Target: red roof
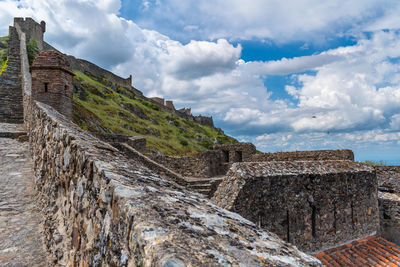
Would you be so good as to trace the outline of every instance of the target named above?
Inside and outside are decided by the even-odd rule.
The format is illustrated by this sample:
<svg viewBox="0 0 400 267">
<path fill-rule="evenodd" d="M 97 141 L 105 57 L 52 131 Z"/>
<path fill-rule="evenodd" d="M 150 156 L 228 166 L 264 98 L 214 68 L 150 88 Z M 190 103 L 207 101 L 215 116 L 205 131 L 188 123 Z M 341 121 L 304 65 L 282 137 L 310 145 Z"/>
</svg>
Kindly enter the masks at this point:
<svg viewBox="0 0 400 267">
<path fill-rule="evenodd" d="M 397 245 L 386 240 L 378 235 L 374 235 L 339 247 L 327 250 L 314 255 L 312 256 L 319 258 L 324 265 L 329 266 L 341 267 L 342 266 L 400 266 L 400 246 Z"/>
</svg>

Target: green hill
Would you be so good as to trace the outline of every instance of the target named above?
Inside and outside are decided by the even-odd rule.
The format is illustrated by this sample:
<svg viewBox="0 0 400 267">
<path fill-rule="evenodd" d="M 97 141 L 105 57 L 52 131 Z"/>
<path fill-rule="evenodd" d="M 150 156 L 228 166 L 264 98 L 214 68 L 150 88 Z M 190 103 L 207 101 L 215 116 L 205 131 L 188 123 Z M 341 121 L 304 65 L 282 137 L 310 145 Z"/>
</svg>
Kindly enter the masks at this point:
<svg viewBox="0 0 400 267">
<path fill-rule="evenodd" d="M 85 130 L 97 133 L 110 133 L 137 136 L 146 136 L 148 146 L 169 155 L 192 155 L 208 149 L 212 149 L 213 144 L 216 140 L 220 144 L 235 143 L 238 141 L 224 134 L 222 130 L 207 126 L 201 125 L 191 120 L 185 119 L 177 115 L 164 111 L 157 105 L 140 97 L 135 96 L 132 91 L 126 88 L 119 87 L 111 83 L 103 77 L 96 76 L 88 72 L 83 73 L 73 69 L 75 74 L 74 81 L 74 122 Z"/>
</svg>

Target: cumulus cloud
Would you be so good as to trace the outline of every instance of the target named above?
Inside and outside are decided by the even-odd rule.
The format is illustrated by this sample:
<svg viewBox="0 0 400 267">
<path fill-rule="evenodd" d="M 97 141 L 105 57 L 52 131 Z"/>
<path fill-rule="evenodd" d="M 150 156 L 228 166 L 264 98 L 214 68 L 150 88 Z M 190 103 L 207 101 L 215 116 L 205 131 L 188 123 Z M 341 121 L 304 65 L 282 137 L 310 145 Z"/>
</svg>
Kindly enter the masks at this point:
<svg viewBox="0 0 400 267">
<path fill-rule="evenodd" d="M 240 58 L 241 48 L 240 44 L 236 48 L 224 39 L 220 39 L 216 42 L 196 41 L 192 41 L 185 46 L 178 42 L 168 42 L 166 49 L 166 53 L 161 56 L 160 60 L 163 64 L 162 68 L 164 68 L 166 73 L 170 74 L 181 80 L 189 80 L 198 78 L 221 72 L 225 72 L 233 70 L 236 66 L 236 61 Z"/>
</svg>

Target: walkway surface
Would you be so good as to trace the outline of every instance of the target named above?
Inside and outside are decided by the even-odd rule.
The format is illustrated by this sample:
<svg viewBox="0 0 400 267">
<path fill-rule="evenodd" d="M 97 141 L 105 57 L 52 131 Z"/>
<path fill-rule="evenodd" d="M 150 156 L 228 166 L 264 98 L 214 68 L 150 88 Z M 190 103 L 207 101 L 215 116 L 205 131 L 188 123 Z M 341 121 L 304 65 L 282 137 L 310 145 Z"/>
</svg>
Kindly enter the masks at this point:
<svg viewBox="0 0 400 267">
<path fill-rule="evenodd" d="M 15 139 L 7 138 L 0 138 L 0 266 L 46 266 L 45 253 L 42 238 L 41 223 L 43 220 L 43 216 L 36 205 L 36 193 L 34 187 L 34 179 L 31 159 L 28 153 L 28 142 L 21 143 Z M 0 123 L 0 132 L 21 132 L 21 125 L 4 124 Z"/>
</svg>

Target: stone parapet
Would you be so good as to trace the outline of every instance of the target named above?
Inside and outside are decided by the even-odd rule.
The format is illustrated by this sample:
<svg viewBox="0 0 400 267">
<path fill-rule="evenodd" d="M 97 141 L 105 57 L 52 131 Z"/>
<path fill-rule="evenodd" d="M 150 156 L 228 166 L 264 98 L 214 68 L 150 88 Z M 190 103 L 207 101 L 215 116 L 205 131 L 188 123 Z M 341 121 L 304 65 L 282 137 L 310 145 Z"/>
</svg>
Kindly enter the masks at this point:
<svg viewBox="0 0 400 267">
<path fill-rule="evenodd" d="M 250 161 L 254 162 L 277 161 L 286 161 L 317 160 L 350 160 L 354 161 L 354 155 L 352 151 L 348 149 L 341 150 L 325 150 L 305 151 L 283 152 L 268 153 L 264 153 L 256 154 L 252 155 Z"/>
<path fill-rule="evenodd" d="M 384 192 L 379 192 L 379 196 L 378 200 L 379 204 L 380 222 L 380 232 L 382 236 L 386 239 L 399 245 L 400 245 L 400 195 L 396 194 Z"/>
<path fill-rule="evenodd" d="M 301 161 L 289 162 L 282 161 L 278 162 L 246 163 L 234 163 L 215 193 L 212 201 L 222 207 L 240 214 L 263 228 L 275 233 L 283 239 L 297 246 L 304 251 L 313 252 L 333 247 L 351 240 L 365 237 L 376 233 L 379 228 L 379 219 L 377 197 L 377 183 L 374 169 L 362 163 L 350 161 Z"/>
<path fill-rule="evenodd" d="M 229 212 L 216 206 L 198 194 L 192 193 L 177 184 L 157 175 L 134 160 L 130 160 L 111 146 L 95 138 L 79 129 L 51 107 L 41 103 L 33 102 L 30 141 L 37 180 L 37 188 L 47 212 L 45 227 L 47 246 L 52 254 L 51 265 L 88 266 L 257 266 L 261 265 L 280 266 L 321 266 L 320 262 L 279 239 L 276 235 L 263 231 L 251 222 L 234 213 Z"/>
</svg>

